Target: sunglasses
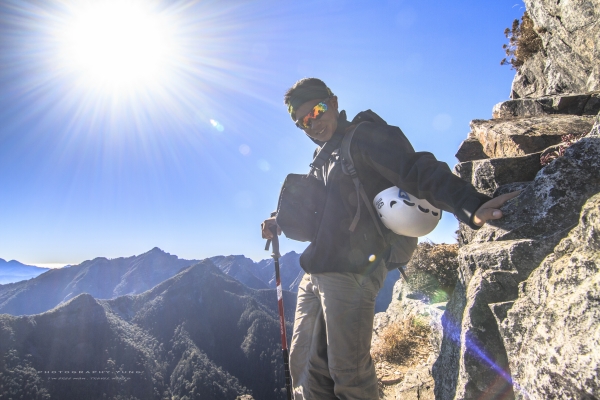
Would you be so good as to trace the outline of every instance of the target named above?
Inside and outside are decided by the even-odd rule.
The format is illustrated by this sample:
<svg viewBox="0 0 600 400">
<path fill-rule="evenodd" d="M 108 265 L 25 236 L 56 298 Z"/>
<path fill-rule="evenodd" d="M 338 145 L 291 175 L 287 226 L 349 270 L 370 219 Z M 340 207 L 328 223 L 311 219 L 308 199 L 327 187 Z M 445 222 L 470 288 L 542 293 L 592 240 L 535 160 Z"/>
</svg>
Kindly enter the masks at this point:
<svg viewBox="0 0 600 400">
<path fill-rule="evenodd" d="M 321 118 L 324 113 L 328 110 L 327 104 L 323 101 L 314 106 L 312 110 L 298 122 L 296 122 L 296 126 L 301 129 L 306 130 L 311 128 L 312 120 L 317 120 Z"/>
</svg>

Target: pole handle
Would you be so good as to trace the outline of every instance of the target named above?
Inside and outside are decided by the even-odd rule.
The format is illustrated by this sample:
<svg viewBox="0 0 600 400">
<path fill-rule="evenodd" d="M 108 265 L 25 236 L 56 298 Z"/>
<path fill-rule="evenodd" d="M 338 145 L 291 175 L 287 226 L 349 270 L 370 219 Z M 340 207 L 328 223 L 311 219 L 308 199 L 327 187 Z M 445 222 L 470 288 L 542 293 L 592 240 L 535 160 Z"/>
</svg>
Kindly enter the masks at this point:
<svg viewBox="0 0 600 400">
<path fill-rule="evenodd" d="M 272 239 L 268 239 L 267 241 L 267 245 L 265 249 L 268 250 L 270 244 L 272 244 L 272 257 L 276 259 L 280 258 L 279 248 L 278 231 L 278 227 L 277 225 L 273 225 L 269 227 L 269 230 L 272 234 Z"/>
</svg>

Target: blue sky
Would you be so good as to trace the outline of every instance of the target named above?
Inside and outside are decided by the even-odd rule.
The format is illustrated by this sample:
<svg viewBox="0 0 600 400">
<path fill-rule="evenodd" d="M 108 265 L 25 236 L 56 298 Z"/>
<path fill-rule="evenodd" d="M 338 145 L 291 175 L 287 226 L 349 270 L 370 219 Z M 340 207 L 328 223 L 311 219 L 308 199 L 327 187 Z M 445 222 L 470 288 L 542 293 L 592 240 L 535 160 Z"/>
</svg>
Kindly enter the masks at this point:
<svg viewBox="0 0 600 400">
<path fill-rule="evenodd" d="M 370 107 L 391 124 L 399 126 L 418 151 L 430 151 L 452 167 L 456 162 L 454 154 L 469 132 L 469 120 L 491 118 L 492 105 L 508 99 L 514 71 L 502 65 L 504 29 L 524 12 L 522 0 L 464 1 L 360 1 L 328 0 L 299 2 L 267 0 L 248 1 L 146 2 L 159 20 L 168 21 L 169 53 L 161 78 L 134 84 L 131 76 L 109 88 L 90 81 L 71 56 L 65 57 L 64 33 L 77 12 L 76 2 L 49 0 L 45 2 L 3 1 L 0 9 L 0 257 L 30 264 L 73 264 L 99 256 L 111 258 L 141 254 L 156 246 L 179 257 L 200 259 L 214 255 L 243 254 L 255 260 L 269 257 L 259 233 L 259 224 L 275 207 L 280 186 L 288 172 L 306 172 L 315 146 L 292 123 L 282 103 L 283 92 L 298 79 L 312 76 L 322 78 L 339 98 L 340 106 L 351 116 Z M 435 242 L 452 242 L 457 223 L 453 216 L 446 214 L 437 229 L 428 238 Z M 307 244 L 282 239 L 282 252 L 302 250 Z M 110 23 L 99 20 L 97 26 L 111 33 Z M 94 45 L 83 42 L 85 48 L 93 53 Z"/>
</svg>

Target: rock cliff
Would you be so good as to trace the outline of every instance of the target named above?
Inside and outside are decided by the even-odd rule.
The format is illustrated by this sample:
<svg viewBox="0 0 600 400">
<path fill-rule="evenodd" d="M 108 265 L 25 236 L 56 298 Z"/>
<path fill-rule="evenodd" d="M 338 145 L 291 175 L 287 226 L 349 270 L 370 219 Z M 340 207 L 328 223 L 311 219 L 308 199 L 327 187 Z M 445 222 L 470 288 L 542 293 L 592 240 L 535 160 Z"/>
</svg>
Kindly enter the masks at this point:
<svg viewBox="0 0 600 400">
<path fill-rule="evenodd" d="M 522 193 L 504 206 L 504 217 L 475 232 L 464 227 L 460 228 L 459 280 L 442 319 L 443 337 L 439 356 L 432 369 L 436 399 L 512 398 L 527 399 L 571 398 L 597 398 L 600 394 L 600 363 L 594 351 L 600 341 L 598 317 L 600 310 L 596 285 L 598 278 L 598 213 L 600 181 L 599 93 L 590 90 L 598 89 L 598 14 L 600 1 L 561 2 L 525 1 L 536 26 L 541 27 L 545 45 L 543 70 L 535 72 L 531 65 L 542 60 L 541 52 L 518 73 L 513 84 L 513 97 L 527 97 L 504 102 L 494 107 L 492 121 L 472 121 L 472 131 L 457 155 L 461 163 L 455 167 L 456 173 L 487 194 L 494 195 L 520 189 Z M 524 85 L 524 76 L 530 84 Z"/>
<path fill-rule="evenodd" d="M 494 106 L 491 120 L 473 120 L 469 134 L 457 153 L 456 174 L 490 197 L 521 189 L 521 194 L 504 205 L 502 219 L 490 222 L 476 232 L 461 224 L 459 231 L 458 280 L 441 318 L 429 308 L 416 312 L 430 315 L 433 347 L 431 368 L 422 372 L 416 395 L 409 394 L 406 398 L 467 399 L 600 399 L 600 296 L 600 129 L 600 1 L 569 1 L 525 0 L 528 11 L 543 41 L 544 48 L 521 67 L 513 82 L 512 99 Z M 378 315 L 374 338 L 387 322 L 418 308 L 402 295 L 399 282 L 397 292 L 387 313 Z M 396 399 L 400 394 L 398 385 L 394 391 L 387 389 L 385 399 Z M 428 391 L 428 373 L 434 383 L 433 393 Z"/>
<path fill-rule="evenodd" d="M 527 60 L 519 70 L 513 82 L 511 95 L 512 99 L 523 98 L 533 98 L 551 95 L 573 93 L 584 93 L 600 90 L 600 11 L 600 3 L 596 0 L 524 0 L 529 15 L 534 23 L 535 29 L 542 40 L 542 50 Z"/>
<path fill-rule="evenodd" d="M 577 398 L 597 398 L 600 394 L 599 380 L 600 364 L 594 350 L 600 342 L 598 316 L 600 307 L 594 285 L 598 278 L 598 194 L 600 190 L 600 115 L 593 118 L 583 116 L 566 125 L 564 133 L 576 138 L 567 149 L 567 143 L 558 146 L 561 151 L 554 151 L 556 158 L 543 168 L 537 161 L 546 150 L 536 143 L 538 135 L 517 134 L 526 119 L 528 124 L 547 124 L 544 134 L 549 135 L 556 116 L 539 114 L 532 116 L 519 115 L 485 122 L 489 125 L 516 126 L 506 133 L 477 139 L 489 158 L 461 162 L 455 172 L 491 196 L 521 188 L 521 194 L 503 207 L 504 218 L 488 224 L 476 232 L 464 227 L 460 228 L 459 280 L 442 319 L 443 337 L 441 349 L 432 371 L 436 383 L 435 394 L 438 399 L 515 398 L 524 399 Z M 528 146 L 530 154 L 519 155 L 518 150 Z M 504 148 L 504 154 L 492 154 L 490 149 Z"/>
</svg>

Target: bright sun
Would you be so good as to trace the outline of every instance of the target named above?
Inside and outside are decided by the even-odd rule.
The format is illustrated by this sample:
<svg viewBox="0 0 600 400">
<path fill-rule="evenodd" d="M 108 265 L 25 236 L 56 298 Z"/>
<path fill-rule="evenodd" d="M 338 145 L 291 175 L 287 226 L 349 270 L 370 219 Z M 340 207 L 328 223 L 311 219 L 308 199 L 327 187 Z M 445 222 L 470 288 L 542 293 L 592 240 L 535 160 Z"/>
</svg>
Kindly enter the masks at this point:
<svg viewBox="0 0 600 400">
<path fill-rule="evenodd" d="M 70 72 L 77 74 L 88 84 L 96 88 L 112 91 L 128 90 L 160 84 L 166 77 L 169 68 L 175 57 L 174 31 L 167 18 L 149 7 L 147 1 L 109 1 L 82 2 L 68 13 L 73 17 L 61 32 L 59 39 L 61 43 L 62 64 Z"/>
</svg>

